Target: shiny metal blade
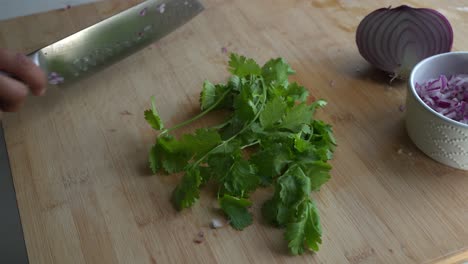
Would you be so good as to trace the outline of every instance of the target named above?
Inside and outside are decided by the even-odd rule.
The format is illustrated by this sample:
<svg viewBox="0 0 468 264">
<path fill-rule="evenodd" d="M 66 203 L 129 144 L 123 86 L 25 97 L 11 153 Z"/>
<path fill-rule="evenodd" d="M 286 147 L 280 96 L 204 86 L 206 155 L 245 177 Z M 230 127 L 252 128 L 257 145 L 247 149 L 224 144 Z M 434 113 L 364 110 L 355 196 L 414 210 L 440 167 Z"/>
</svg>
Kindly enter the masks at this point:
<svg viewBox="0 0 468 264">
<path fill-rule="evenodd" d="M 148 0 L 123 12 L 111 17 L 55 43 L 29 55 L 48 75 L 49 83 L 53 85 L 62 85 L 75 82 L 108 66 L 136 52 L 167 35 L 193 18 L 203 10 L 203 6 L 196 0 Z"/>
</svg>

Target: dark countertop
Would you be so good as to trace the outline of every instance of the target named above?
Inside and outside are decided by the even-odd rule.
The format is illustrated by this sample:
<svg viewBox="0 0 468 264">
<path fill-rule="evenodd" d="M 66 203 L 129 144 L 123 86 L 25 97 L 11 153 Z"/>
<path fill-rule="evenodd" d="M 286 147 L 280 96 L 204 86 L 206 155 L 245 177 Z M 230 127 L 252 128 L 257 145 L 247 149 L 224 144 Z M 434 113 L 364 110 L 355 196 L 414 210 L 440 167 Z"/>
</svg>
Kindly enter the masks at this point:
<svg viewBox="0 0 468 264">
<path fill-rule="evenodd" d="M 0 215 L 0 263 L 10 264 L 9 263 L 19 264 L 28 263 L 28 258 L 19 214 L 14 186 L 10 169 L 9 160 L 4 137 L 3 128 L 0 124 L 0 205 L 0 209 L 2 213 Z"/>
</svg>

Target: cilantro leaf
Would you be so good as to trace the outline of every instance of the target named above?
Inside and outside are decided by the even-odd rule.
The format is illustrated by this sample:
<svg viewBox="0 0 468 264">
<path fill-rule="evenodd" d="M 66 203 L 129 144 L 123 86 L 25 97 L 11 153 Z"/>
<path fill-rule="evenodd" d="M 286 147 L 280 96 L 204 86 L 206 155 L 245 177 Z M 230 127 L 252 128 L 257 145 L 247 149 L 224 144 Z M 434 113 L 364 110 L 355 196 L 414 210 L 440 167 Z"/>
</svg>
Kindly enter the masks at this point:
<svg viewBox="0 0 468 264">
<path fill-rule="evenodd" d="M 229 107 L 232 105 L 232 97 L 225 94 L 231 89 L 227 86 L 223 85 L 215 85 L 207 80 L 203 83 L 203 88 L 200 94 L 200 107 L 202 111 L 206 110 L 218 103 L 214 109 L 221 109 Z"/>
<path fill-rule="evenodd" d="M 261 73 L 261 69 L 259 65 L 252 59 L 247 59 L 246 57 L 235 54 L 231 54 L 229 64 L 230 68 L 229 69 L 231 73 L 238 76 L 239 77 L 245 77 L 251 75 L 260 75 Z"/>
<path fill-rule="evenodd" d="M 213 178 L 222 185 L 221 192 L 227 194 L 238 197 L 248 197 L 249 193 L 257 188 L 260 182 L 260 180 L 256 172 L 256 168 L 247 161 L 243 159 L 240 150 L 236 150 L 232 152 L 214 154 L 207 158 L 207 162 L 213 173 Z"/>
<path fill-rule="evenodd" d="M 308 219 L 308 211 L 302 211 L 297 218 L 299 218 L 296 221 L 288 224 L 286 230 L 285 237 L 288 242 L 288 246 L 294 256 L 295 255 L 301 254 L 304 252 L 304 248 L 306 232 L 306 226 Z"/>
<path fill-rule="evenodd" d="M 321 236 L 320 221 L 317 210 L 313 202 L 309 199 L 309 194 L 311 190 L 311 182 L 300 167 L 295 166 L 291 168 L 282 176 L 278 179 L 274 197 L 266 202 L 262 208 L 262 212 L 264 216 L 269 222 L 279 226 L 286 226 L 286 230 L 285 237 L 288 242 L 288 246 L 292 254 L 296 255 L 304 253 L 304 247 L 318 251 L 318 246 L 321 242 Z"/>
<path fill-rule="evenodd" d="M 307 99 L 309 95 L 309 92 L 305 87 L 301 86 L 295 82 L 291 83 L 282 85 L 271 88 L 271 92 L 274 96 L 283 98 L 289 108 L 294 106 L 297 102 L 302 103 L 306 102 Z"/>
<path fill-rule="evenodd" d="M 197 158 L 204 154 L 215 147 L 215 146 L 219 145 L 222 141 L 221 137 L 217 131 L 203 128 L 196 130 L 195 134 L 187 134 L 183 136 L 180 142 L 180 146 L 179 147 L 183 149 L 187 152 L 193 154 Z"/>
<path fill-rule="evenodd" d="M 241 92 L 233 99 L 234 112 L 231 119 L 229 121 L 226 126 L 223 127 L 220 132 L 223 139 L 229 138 L 233 136 L 238 134 L 245 126 L 245 124 L 251 122 L 254 118 L 258 112 L 261 106 L 259 99 L 261 95 L 260 91 L 257 84 L 251 86 L 247 88 L 243 88 Z"/>
<path fill-rule="evenodd" d="M 180 183 L 173 192 L 172 197 L 172 201 L 177 210 L 181 210 L 187 208 L 191 206 L 198 200 L 200 191 L 199 188 L 202 182 L 202 178 L 200 172 L 198 168 L 192 168 L 187 170 Z"/>
<path fill-rule="evenodd" d="M 230 168 L 235 161 L 235 157 L 232 153 L 228 152 L 229 153 L 219 153 L 210 155 L 207 159 L 207 163 L 210 169 L 212 170 L 216 180 L 221 181 L 225 176 L 228 172 Z"/>
<path fill-rule="evenodd" d="M 220 133 L 222 137 L 223 140 L 230 138 L 235 135 L 244 128 L 244 125 L 246 121 L 241 120 L 237 115 L 238 114 L 234 114 L 232 118 L 224 127 L 220 129 Z"/>
<path fill-rule="evenodd" d="M 264 111 L 260 114 L 260 122 L 264 129 L 267 130 L 273 128 L 276 124 L 280 122 L 283 116 L 286 109 L 286 104 L 279 97 L 275 97 L 266 103 Z"/>
<path fill-rule="evenodd" d="M 239 76 L 234 75 L 229 78 L 228 85 L 232 90 L 236 91 L 240 91 L 241 87 L 241 78 L 240 80 Z"/>
<path fill-rule="evenodd" d="M 301 130 L 304 124 L 308 124 L 310 123 L 312 119 L 311 108 L 310 106 L 304 103 L 292 107 L 292 108 L 286 113 L 280 126 L 282 128 L 290 130 L 292 132 L 297 132 Z"/>
<path fill-rule="evenodd" d="M 200 170 L 201 182 L 200 187 L 208 182 L 213 179 L 215 175 L 214 174 L 210 167 L 204 166 L 200 166 L 199 169 Z"/>
<path fill-rule="evenodd" d="M 325 100 L 319 99 L 321 100 L 317 100 L 311 104 L 311 106 L 313 109 L 314 111 L 315 109 L 320 107 L 321 108 L 327 105 L 327 102 Z"/>
<path fill-rule="evenodd" d="M 278 85 L 287 85 L 288 80 L 288 76 L 295 73 L 288 63 L 282 58 L 273 59 L 268 61 L 262 68 L 262 75 L 265 79 L 265 83 L 269 84 L 273 84 L 273 86 Z"/>
<path fill-rule="evenodd" d="M 203 87 L 202 91 L 200 95 L 200 104 L 201 110 L 206 110 L 216 102 L 217 95 L 216 92 L 216 87 L 212 83 L 207 80 L 203 83 Z"/>
<path fill-rule="evenodd" d="M 318 120 L 314 120 L 312 124 L 313 134 L 310 141 L 317 149 L 322 150 L 321 160 L 325 161 L 332 159 L 335 148 L 337 144 L 333 134 L 331 126 L 322 121 Z"/>
<path fill-rule="evenodd" d="M 223 140 L 223 144 L 221 144 L 211 151 L 211 155 L 220 154 L 236 153 L 240 153 L 240 149 L 241 145 L 240 141 L 238 139 L 234 139 L 228 142 L 224 141 Z"/>
<path fill-rule="evenodd" d="M 230 223 L 232 227 L 238 230 L 242 230 L 246 227 L 253 223 L 253 219 L 251 213 L 247 209 L 252 204 L 249 200 L 241 198 L 234 197 L 229 195 L 224 195 L 219 201 L 220 206 L 224 213 L 229 217 Z"/>
<path fill-rule="evenodd" d="M 149 157 L 150 168 L 151 170 L 154 174 L 160 169 L 161 165 L 161 163 L 158 157 L 159 150 L 158 149 L 158 145 L 155 144 L 150 150 Z"/>
<path fill-rule="evenodd" d="M 160 144 L 165 151 L 172 154 L 179 155 L 190 158 L 194 157 L 196 158 L 204 154 L 216 146 L 221 143 L 222 139 L 218 132 L 214 130 L 202 128 L 197 130 L 194 134 L 187 134 L 183 135 L 181 139 L 177 140 L 171 136 L 164 136 L 159 139 Z M 188 159 L 183 159 L 186 161 Z"/>
<path fill-rule="evenodd" d="M 146 120 L 151 127 L 156 130 L 160 130 L 164 128 L 164 126 L 157 110 L 155 104 L 155 100 L 153 96 L 152 98 L 152 108 L 145 111 L 144 114 Z"/>
<path fill-rule="evenodd" d="M 303 126 L 308 124 L 312 121 L 314 112 L 317 107 L 321 107 L 327 103 L 322 100 L 318 100 L 310 105 L 305 104 L 307 103 L 303 103 L 296 105 L 294 105 L 286 114 L 281 125 L 281 127 L 289 130 L 294 133 L 301 131 L 305 127 Z"/>
<path fill-rule="evenodd" d="M 309 94 L 308 90 L 304 87 L 299 85 L 296 82 L 289 84 L 288 88 L 283 95 L 287 97 L 287 101 L 293 104 L 297 101 L 300 102 L 304 102 L 306 101 Z"/>
<path fill-rule="evenodd" d="M 319 212 L 315 204 L 310 198 L 307 202 L 309 211 L 309 217 L 310 221 L 308 221 L 308 225 L 306 227 L 306 244 L 310 250 L 311 249 L 318 252 L 320 246 L 318 245 L 322 243 L 321 234 L 322 236 L 322 231 Z"/>
<path fill-rule="evenodd" d="M 241 120 L 245 122 L 251 121 L 259 109 L 260 105 L 259 100 L 262 95 L 262 89 L 257 79 L 253 79 L 253 82 L 248 86 L 243 88 L 238 96 L 234 100 L 235 116 Z"/>
<path fill-rule="evenodd" d="M 307 199 L 311 190 L 310 180 L 304 173 L 301 168 L 297 166 L 293 166 L 285 172 L 282 176 L 278 178 L 275 188 L 275 193 L 272 199 L 265 203 L 263 211 L 265 219 L 269 219 L 272 224 L 279 226 L 285 226 L 288 222 L 294 212 L 292 208 L 305 199 Z"/>
<path fill-rule="evenodd" d="M 304 199 L 304 197 L 308 197 L 311 191 L 310 180 L 304 173 L 302 169 L 297 166 L 293 166 L 295 167 L 290 168 L 286 173 L 279 178 L 277 183 L 279 188 L 279 195 L 282 203 L 291 206 Z"/>
<path fill-rule="evenodd" d="M 186 154 L 175 154 L 167 152 L 163 154 L 162 162 L 161 160 L 162 167 L 166 173 L 178 173 L 183 171 L 184 170 L 189 159 L 189 156 Z"/>
<path fill-rule="evenodd" d="M 315 191 L 319 190 L 322 185 L 327 182 L 330 178 L 331 177 L 329 173 L 331 169 L 331 165 L 325 162 L 321 161 L 314 161 L 310 162 L 307 162 L 300 165 L 304 172 L 310 180 L 311 186 L 311 191 Z"/>
<path fill-rule="evenodd" d="M 262 215 L 263 217 L 269 224 L 273 225 L 277 225 L 278 206 L 278 202 L 277 199 L 273 198 L 264 202 L 264 203 L 261 209 Z"/>
<path fill-rule="evenodd" d="M 312 144 L 308 141 L 304 139 L 298 134 L 296 134 L 294 138 L 294 146 L 296 150 L 300 152 L 304 152 L 308 150 L 312 147 Z"/>
<path fill-rule="evenodd" d="M 243 123 L 250 121 L 255 115 L 257 110 L 256 105 L 253 99 L 254 98 L 249 98 L 241 96 L 235 98 L 234 105 L 236 118 Z"/>
<path fill-rule="evenodd" d="M 281 143 L 266 143 L 262 150 L 259 151 L 252 155 L 251 162 L 256 166 L 258 170 L 258 174 L 261 180 L 263 186 L 271 184 L 276 177 L 280 175 L 282 171 L 292 160 L 292 154 L 289 148 L 285 144 Z"/>
<path fill-rule="evenodd" d="M 235 196 L 240 197 L 248 197 L 249 193 L 257 188 L 260 182 L 258 175 L 256 173 L 256 169 L 247 161 L 241 158 L 239 158 L 232 164 L 229 170 L 222 179 L 223 184 L 225 193 Z"/>
<path fill-rule="evenodd" d="M 304 200 L 301 204 L 297 206 L 297 210 L 294 217 L 293 221 L 287 225 L 286 230 L 285 237 L 288 242 L 288 246 L 292 254 L 296 255 L 304 253 L 304 247 L 305 247 L 311 250 L 318 251 L 319 249 L 319 245 L 322 241 L 321 236 L 320 219 L 316 208 L 314 204 L 311 200 Z"/>
<path fill-rule="evenodd" d="M 190 158 L 190 153 L 180 151 L 177 149 L 172 149 L 171 146 L 177 144 L 177 142 L 175 138 L 169 135 L 165 135 L 158 138 L 155 148 L 159 153 L 152 155 L 157 158 L 159 163 L 166 173 L 177 173 L 183 171 L 187 163 Z"/>
<path fill-rule="evenodd" d="M 159 137 L 156 144 L 150 152 L 150 166 L 154 174 L 161 167 L 168 173 L 177 173 L 183 171 L 191 159 L 200 157 L 222 142 L 221 137 L 216 131 L 207 129 L 199 129 L 193 134 L 186 134 L 179 140 L 175 139 L 173 136 L 165 135 Z"/>
</svg>

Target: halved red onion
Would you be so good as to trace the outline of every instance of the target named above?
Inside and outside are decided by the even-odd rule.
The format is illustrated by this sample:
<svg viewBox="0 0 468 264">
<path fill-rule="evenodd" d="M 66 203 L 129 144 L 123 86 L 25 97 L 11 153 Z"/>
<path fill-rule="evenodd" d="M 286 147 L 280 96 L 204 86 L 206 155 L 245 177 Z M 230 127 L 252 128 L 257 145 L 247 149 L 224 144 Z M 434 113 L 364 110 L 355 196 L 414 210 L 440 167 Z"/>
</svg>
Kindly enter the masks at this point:
<svg viewBox="0 0 468 264">
<path fill-rule="evenodd" d="M 443 75 L 436 79 L 430 80 L 422 84 L 418 83 L 415 84 L 416 91 L 419 96 L 426 104 L 437 112 L 449 118 L 468 125 L 468 74 L 458 74 L 447 77 Z"/>
<path fill-rule="evenodd" d="M 379 69 L 390 73 L 397 77 L 406 78 L 417 63 L 430 56 L 451 51 L 453 42 L 453 31 L 450 23 L 445 16 L 435 10 L 427 8 L 413 8 L 406 5 L 402 5 L 395 8 L 384 8 L 378 9 L 370 13 L 362 20 L 357 29 L 356 36 L 356 41 L 360 54 L 371 64 Z"/>
</svg>

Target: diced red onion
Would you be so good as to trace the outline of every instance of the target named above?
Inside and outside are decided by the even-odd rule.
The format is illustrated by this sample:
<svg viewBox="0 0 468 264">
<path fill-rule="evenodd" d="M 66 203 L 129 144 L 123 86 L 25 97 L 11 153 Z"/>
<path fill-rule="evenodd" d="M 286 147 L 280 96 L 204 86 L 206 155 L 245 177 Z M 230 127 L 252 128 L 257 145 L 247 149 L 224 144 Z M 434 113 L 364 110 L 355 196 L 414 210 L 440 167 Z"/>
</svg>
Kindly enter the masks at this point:
<svg viewBox="0 0 468 264">
<path fill-rule="evenodd" d="M 468 124 L 468 74 L 456 74 L 448 77 L 444 75 L 439 76 L 439 78 L 426 81 L 425 83 L 416 83 L 415 88 L 418 95 L 428 106 L 446 117 L 464 124 Z"/>
<path fill-rule="evenodd" d="M 427 8 L 413 8 L 406 5 L 402 5 L 395 8 L 384 8 L 378 9 L 370 13 L 362 20 L 357 29 L 356 36 L 356 41 L 360 54 L 371 64 L 379 69 L 392 74 L 396 77 L 406 78 L 417 63 L 430 56 L 451 51 L 453 42 L 453 31 L 450 23 L 442 14 L 435 10 Z"/>
</svg>

